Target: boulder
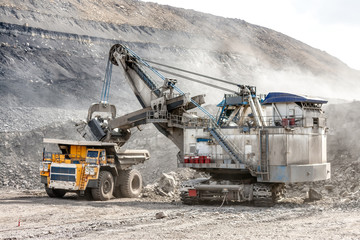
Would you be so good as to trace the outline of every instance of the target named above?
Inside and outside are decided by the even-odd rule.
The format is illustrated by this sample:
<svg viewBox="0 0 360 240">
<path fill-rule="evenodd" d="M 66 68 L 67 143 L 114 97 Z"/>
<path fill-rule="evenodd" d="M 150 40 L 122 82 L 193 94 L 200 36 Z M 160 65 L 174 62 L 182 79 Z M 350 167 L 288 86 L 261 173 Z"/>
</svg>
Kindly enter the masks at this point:
<svg viewBox="0 0 360 240">
<path fill-rule="evenodd" d="M 163 176 L 160 179 L 158 183 L 158 188 L 163 192 L 167 194 L 175 192 L 175 191 L 177 187 L 177 182 L 174 177 L 168 174 L 164 173 L 163 172 Z"/>
<path fill-rule="evenodd" d="M 166 216 L 168 215 L 163 212 L 159 212 L 157 213 L 156 213 L 155 217 L 157 218 L 155 219 L 160 219 L 168 217 Z"/>
<path fill-rule="evenodd" d="M 322 195 L 318 192 L 315 190 L 311 188 L 310 188 L 308 192 L 309 199 L 310 201 L 314 201 L 321 200 L 322 199 Z"/>
</svg>

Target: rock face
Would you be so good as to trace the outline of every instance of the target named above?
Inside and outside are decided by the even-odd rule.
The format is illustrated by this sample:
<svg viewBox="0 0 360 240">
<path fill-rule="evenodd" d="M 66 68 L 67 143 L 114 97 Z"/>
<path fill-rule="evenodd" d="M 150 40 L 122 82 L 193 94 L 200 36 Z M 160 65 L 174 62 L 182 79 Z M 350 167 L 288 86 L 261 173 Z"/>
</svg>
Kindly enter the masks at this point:
<svg viewBox="0 0 360 240">
<path fill-rule="evenodd" d="M 113 0 L 79 2 L 75 0 L 68 0 L 55 3 L 43 0 L 37 2 L 24 0 L 7 1 L 3 0 L 0 4 L 0 36 L 2 67 L 0 77 L 5 80 L 0 82 L 1 99 L 6 105 L 49 106 L 77 106 L 81 108 L 94 101 L 98 101 L 108 53 L 112 44 L 120 42 L 126 44 L 142 57 L 239 83 L 255 84 L 260 92 L 277 91 L 297 91 L 301 88 L 301 93 L 327 97 L 332 97 L 335 92 L 338 97 L 357 98 L 356 91 L 360 90 L 357 82 L 360 78 L 360 73 L 349 68 L 342 62 L 324 52 L 314 48 L 273 30 L 254 25 L 238 19 L 229 19 L 187 10 L 132 0 L 113 1 Z M 122 73 L 115 69 L 111 99 L 114 103 L 135 101 L 129 108 L 139 107 L 129 87 L 124 83 Z M 216 98 L 216 104 L 220 101 L 223 93 L 218 94 L 212 89 L 204 89 L 201 85 L 182 80 L 177 84 L 184 90 L 194 94 L 205 93 Z"/>
</svg>

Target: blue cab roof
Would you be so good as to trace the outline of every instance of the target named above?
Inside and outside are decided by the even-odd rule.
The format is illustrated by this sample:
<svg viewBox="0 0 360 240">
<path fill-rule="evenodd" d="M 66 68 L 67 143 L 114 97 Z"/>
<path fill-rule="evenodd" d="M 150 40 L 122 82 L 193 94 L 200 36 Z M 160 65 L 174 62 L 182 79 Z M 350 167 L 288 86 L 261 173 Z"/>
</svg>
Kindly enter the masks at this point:
<svg viewBox="0 0 360 240">
<path fill-rule="evenodd" d="M 285 102 L 300 102 L 313 103 L 324 104 L 329 102 L 323 99 L 305 96 L 303 95 L 297 95 L 289 93 L 277 92 L 270 92 L 266 97 L 262 103 L 263 104 L 267 104 Z"/>
</svg>

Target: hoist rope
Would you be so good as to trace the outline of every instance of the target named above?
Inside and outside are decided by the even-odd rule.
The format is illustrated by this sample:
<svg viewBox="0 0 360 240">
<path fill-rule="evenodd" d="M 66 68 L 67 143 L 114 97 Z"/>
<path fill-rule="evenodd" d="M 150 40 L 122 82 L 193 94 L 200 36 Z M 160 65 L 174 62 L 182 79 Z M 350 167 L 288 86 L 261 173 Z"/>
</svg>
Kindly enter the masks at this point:
<svg viewBox="0 0 360 240">
<path fill-rule="evenodd" d="M 209 83 L 199 80 L 186 76 L 163 69 L 155 67 L 155 69 L 161 72 L 163 72 L 175 76 L 188 80 L 199 83 L 205 85 L 222 90 L 228 92 L 235 93 L 235 91 L 231 89 L 218 86 L 214 84 Z"/>
<path fill-rule="evenodd" d="M 207 75 L 201 74 L 191 71 L 179 68 L 164 64 L 156 62 L 149 60 L 147 60 L 143 59 L 146 61 L 150 63 L 152 63 L 161 66 L 176 70 L 184 72 L 198 76 L 210 79 L 216 81 L 217 81 L 228 84 L 237 86 L 238 84 L 236 83 L 221 79 L 213 77 Z M 157 69 L 156 67 L 155 69 Z"/>
</svg>

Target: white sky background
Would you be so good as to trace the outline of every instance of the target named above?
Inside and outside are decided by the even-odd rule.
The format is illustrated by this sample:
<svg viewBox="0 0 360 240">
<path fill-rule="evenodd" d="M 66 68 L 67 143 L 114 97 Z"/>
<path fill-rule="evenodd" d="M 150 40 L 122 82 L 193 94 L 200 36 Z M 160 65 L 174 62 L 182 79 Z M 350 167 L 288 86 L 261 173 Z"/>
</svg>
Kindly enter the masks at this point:
<svg viewBox="0 0 360 240">
<path fill-rule="evenodd" d="M 338 58 L 352 68 L 360 70 L 360 0 L 245 0 L 158 0 L 145 0 L 149 2 L 156 2 L 160 4 L 189 9 L 225 17 L 242 19 L 250 23 L 255 24 L 278 31 L 318 49 L 322 50 Z"/>
</svg>

